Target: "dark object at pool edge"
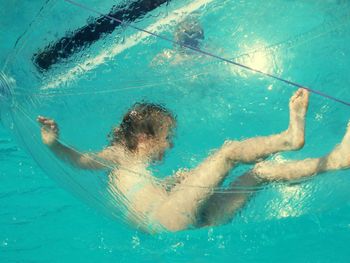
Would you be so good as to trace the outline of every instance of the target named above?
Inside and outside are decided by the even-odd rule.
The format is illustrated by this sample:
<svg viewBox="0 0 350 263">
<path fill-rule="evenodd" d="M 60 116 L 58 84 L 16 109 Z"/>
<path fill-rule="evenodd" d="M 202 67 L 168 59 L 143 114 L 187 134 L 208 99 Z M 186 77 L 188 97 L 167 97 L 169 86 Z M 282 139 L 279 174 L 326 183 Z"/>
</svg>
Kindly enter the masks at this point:
<svg viewBox="0 0 350 263">
<path fill-rule="evenodd" d="M 61 60 L 69 57 L 73 54 L 90 45 L 101 38 L 103 35 L 112 33 L 121 23 L 119 23 L 104 16 L 101 16 L 91 23 L 83 27 L 78 29 L 69 36 L 64 37 L 58 40 L 57 42 L 50 44 L 44 48 L 44 50 L 34 54 L 33 59 L 33 63 L 37 66 L 39 70 L 47 70 L 54 64 Z M 171 0 L 139 0 L 129 4 L 113 7 L 111 12 L 107 15 L 127 23 L 141 18 L 149 12 L 163 4 Z"/>
</svg>

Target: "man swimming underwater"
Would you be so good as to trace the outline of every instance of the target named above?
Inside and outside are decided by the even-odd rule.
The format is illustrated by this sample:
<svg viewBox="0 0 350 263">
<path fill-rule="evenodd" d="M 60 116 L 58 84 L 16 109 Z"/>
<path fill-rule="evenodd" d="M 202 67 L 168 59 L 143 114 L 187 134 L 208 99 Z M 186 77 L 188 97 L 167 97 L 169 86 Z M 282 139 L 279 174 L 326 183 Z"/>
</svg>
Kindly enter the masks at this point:
<svg viewBox="0 0 350 263">
<path fill-rule="evenodd" d="M 290 98 L 289 109 L 289 127 L 280 133 L 263 137 L 255 137 L 240 141 L 228 140 L 218 149 L 204 160 L 196 167 L 190 170 L 182 170 L 170 176 L 177 182 L 169 188 L 165 179 L 163 184 L 151 174 L 148 168 L 152 162 L 163 159 L 165 151 L 172 147 L 171 136 L 176 124 L 175 118 L 168 110 L 161 106 L 147 103 L 136 103 L 125 115 L 120 125 L 113 130 L 111 145 L 95 155 L 90 153 L 81 153 L 60 143 L 58 127 L 54 120 L 43 117 L 38 117 L 38 122 L 42 125 L 41 133 L 43 141 L 56 156 L 76 167 L 84 169 L 102 169 L 111 170 L 109 177 L 110 187 L 116 188 L 128 201 L 128 208 L 131 212 L 129 218 L 134 224 L 149 232 L 157 232 L 146 228 L 149 224 L 154 223 L 169 231 L 177 231 L 195 227 L 212 226 L 227 222 L 245 205 L 252 195 L 252 192 L 228 193 L 215 193 L 213 189 L 219 187 L 231 170 L 241 163 L 256 163 L 253 169 L 242 175 L 231 184 L 230 188 L 237 186 L 246 187 L 254 187 L 274 181 L 296 180 L 305 177 L 309 177 L 328 171 L 349 168 L 350 164 L 350 139 L 349 124 L 341 142 L 328 154 L 322 157 L 281 163 L 263 160 L 272 154 L 283 151 L 291 151 L 301 149 L 304 144 L 305 116 L 307 111 L 309 94 L 307 90 L 301 88 Z M 117 167 L 126 167 L 129 169 L 121 169 Z"/>
</svg>

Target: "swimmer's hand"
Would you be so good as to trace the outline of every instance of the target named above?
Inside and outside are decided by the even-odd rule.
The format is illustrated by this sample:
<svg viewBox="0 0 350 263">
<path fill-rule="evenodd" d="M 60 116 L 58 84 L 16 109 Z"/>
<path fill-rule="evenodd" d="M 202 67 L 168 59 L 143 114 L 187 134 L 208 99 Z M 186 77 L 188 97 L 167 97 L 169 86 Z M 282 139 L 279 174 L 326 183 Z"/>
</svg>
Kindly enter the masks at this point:
<svg viewBox="0 0 350 263">
<path fill-rule="evenodd" d="M 59 135 L 59 131 L 57 123 L 52 119 L 47 118 L 42 116 L 38 116 L 37 121 L 40 123 L 41 127 L 41 134 L 43 143 L 49 146 L 52 146 L 56 144 L 58 140 Z"/>
</svg>

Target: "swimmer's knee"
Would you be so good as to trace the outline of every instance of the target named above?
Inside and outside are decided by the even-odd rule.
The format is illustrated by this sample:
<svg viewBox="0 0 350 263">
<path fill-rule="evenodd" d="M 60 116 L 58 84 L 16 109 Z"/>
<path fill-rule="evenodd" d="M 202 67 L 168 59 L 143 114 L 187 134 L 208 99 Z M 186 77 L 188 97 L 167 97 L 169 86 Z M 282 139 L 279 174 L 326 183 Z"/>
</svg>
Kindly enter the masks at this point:
<svg viewBox="0 0 350 263">
<path fill-rule="evenodd" d="M 265 178 L 268 174 L 268 171 L 270 166 L 268 162 L 260 162 L 256 164 L 250 172 L 251 174 L 257 178 L 261 179 Z"/>
</svg>

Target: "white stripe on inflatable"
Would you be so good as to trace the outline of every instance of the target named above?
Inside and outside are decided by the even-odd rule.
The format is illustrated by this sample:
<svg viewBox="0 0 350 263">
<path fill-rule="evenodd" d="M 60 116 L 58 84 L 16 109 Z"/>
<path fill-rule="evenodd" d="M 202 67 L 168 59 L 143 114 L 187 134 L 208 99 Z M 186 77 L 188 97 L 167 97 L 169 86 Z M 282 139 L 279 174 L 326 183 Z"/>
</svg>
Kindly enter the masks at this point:
<svg viewBox="0 0 350 263">
<path fill-rule="evenodd" d="M 152 37 L 148 33 L 139 31 L 128 38 L 122 43 L 119 43 L 107 49 L 105 49 L 93 58 L 88 59 L 81 63 L 77 65 L 64 74 L 57 76 L 57 78 L 43 86 L 42 89 L 55 88 L 62 84 L 73 80 L 78 77 L 78 76 L 94 69 L 106 61 L 112 58 L 126 50 L 136 45 L 147 38 Z M 146 28 L 145 30 L 151 32 L 158 34 L 164 30 L 166 25 L 176 25 L 183 20 L 183 15 L 191 13 L 195 11 L 205 5 L 213 1 L 214 0 L 198 0 L 193 2 L 186 6 L 177 9 L 173 11 L 164 18 L 161 19 Z"/>
</svg>

